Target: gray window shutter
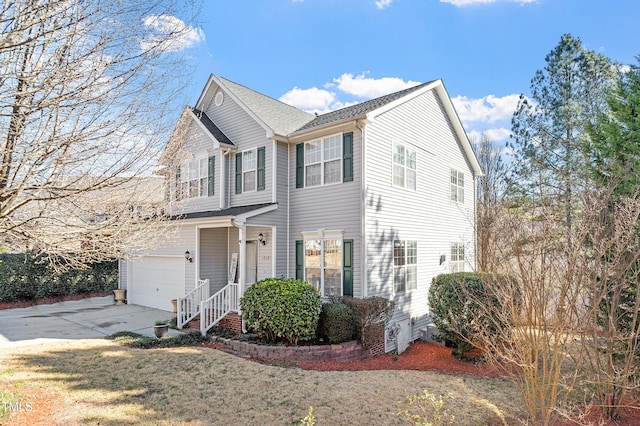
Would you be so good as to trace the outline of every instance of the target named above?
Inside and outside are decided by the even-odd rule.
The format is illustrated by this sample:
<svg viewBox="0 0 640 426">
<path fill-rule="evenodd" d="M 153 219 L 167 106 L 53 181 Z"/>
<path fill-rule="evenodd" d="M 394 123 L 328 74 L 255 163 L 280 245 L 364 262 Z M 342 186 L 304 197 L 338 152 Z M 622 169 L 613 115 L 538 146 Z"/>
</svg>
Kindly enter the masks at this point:
<svg viewBox="0 0 640 426">
<path fill-rule="evenodd" d="M 300 188 L 304 187 L 304 143 L 296 144 L 296 188 Z"/>
<path fill-rule="evenodd" d="M 343 182 L 353 181 L 353 132 L 343 133 Z"/>
<path fill-rule="evenodd" d="M 242 153 L 238 153 L 236 154 L 235 169 L 235 193 L 238 194 L 242 193 Z"/>
<path fill-rule="evenodd" d="M 208 196 L 213 196 L 215 193 L 215 178 L 214 180 L 215 172 L 215 158 L 216 157 L 212 156 L 208 158 Z"/>
<path fill-rule="evenodd" d="M 261 147 L 257 149 L 257 190 L 265 190 L 265 147 Z"/>
<path fill-rule="evenodd" d="M 295 259 L 295 274 L 296 279 L 300 280 L 304 280 L 304 242 L 301 240 L 296 240 Z"/>
<path fill-rule="evenodd" d="M 353 240 L 343 240 L 343 296 L 348 296 L 353 297 Z"/>
</svg>

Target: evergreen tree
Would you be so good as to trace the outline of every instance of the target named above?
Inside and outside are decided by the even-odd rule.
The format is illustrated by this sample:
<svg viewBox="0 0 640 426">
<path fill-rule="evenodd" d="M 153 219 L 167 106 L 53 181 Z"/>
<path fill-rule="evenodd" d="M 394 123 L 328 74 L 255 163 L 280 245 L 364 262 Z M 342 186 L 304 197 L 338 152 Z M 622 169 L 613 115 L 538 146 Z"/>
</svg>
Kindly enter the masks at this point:
<svg viewBox="0 0 640 426">
<path fill-rule="evenodd" d="M 606 89 L 614 82 L 615 70 L 608 58 L 582 47 L 580 39 L 567 34 L 562 37 L 559 44 L 547 55 L 545 69 L 537 71 L 531 82 L 531 100 L 522 95 L 512 121 L 512 141 L 509 145 L 515 152 L 514 172 L 510 178 L 511 187 L 519 195 L 538 205 L 555 206 L 558 215 L 568 230 L 572 228 L 573 217 L 577 204 L 577 196 L 589 181 L 586 170 L 587 158 L 583 149 L 588 138 L 585 128 L 585 123 L 594 122 L 598 112 L 606 108 Z"/>
</svg>

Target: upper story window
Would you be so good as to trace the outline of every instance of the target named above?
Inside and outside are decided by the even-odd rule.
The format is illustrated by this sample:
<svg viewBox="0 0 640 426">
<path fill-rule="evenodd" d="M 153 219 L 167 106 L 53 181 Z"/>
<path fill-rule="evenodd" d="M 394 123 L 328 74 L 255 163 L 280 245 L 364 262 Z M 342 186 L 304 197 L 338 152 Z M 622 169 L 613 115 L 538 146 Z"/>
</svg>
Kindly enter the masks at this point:
<svg viewBox="0 0 640 426">
<path fill-rule="evenodd" d="M 393 254 L 394 264 L 394 287 L 395 293 L 403 293 L 407 290 L 417 289 L 417 240 L 394 240 L 394 250 Z"/>
<path fill-rule="evenodd" d="M 248 192 L 256 190 L 256 175 L 257 161 L 256 148 L 251 150 L 245 151 L 244 150 L 242 160 L 243 186 L 243 192 Z"/>
<path fill-rule="evenodd" d="M 451 201 L 460 203 L 464 203 L 464 173 L 452 168 L 451 171 Z"/>
<path fill-rule="evenodd" d="M 236 165 L 235 174 L 236 172 L 235 190 L 236 194 L 247 192 L 260 191 L 265 189 L 265 164 L 266 160 L 265 155 L 265 147 L 260 147 L 236 153 Z"/>
<path fill-rule="evenodd" d="M 304 148 L 305 178 L 305 186 L 316 186 L 326 184 L 338 183 L 342 181 L 342 135 L 334 135 L 329 137 L 311 142 L 305 143 Z"/>
<path fill-rule="evenodd" d="M 464 259 L 465 253 L 464 244 L 455 242 L 451 244 L 450 255 L 451 253 L 450 270 L 452 272 L 460 272 L 464 271 Z"/>
<path fill-rule="evenodd" d="M 201 158 L 182 164 L 178 169 L 175 179 L 175 191 L 176 199 L 184 199 L 210 196 L 214 194 L 214 170 L 215 160 L 213 156 L 206 158 Z"/>
<path fill-rule="evenodd" d="M 296 145 L 296 188 L 318 186 L 353 181 L 353 132 L 329 136 L 321 139 Z"/>
<path fill-rule="evenodd" d="M 407 189 L 416 190 L 417 172 L 417 156 L 416 151 L 402 144 L 393 144 L 393 185 Z"/>
</svg>

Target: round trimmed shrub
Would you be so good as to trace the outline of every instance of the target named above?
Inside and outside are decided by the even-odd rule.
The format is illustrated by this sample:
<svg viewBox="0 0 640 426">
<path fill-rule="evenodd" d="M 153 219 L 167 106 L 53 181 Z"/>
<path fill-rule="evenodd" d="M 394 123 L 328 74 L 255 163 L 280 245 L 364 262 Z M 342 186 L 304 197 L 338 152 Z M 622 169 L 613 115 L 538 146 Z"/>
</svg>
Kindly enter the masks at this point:
<svg viewBox="0 0 640 426">
<path fill-rule="evenodd" d="M 322 303 L 319 292 L 305 281 L 290 279 L 265 279 L 254 284 L 246 290 L 240 302 L 243 317 L 248 327 L 260 336 L 272 341 L 282 339 L 291 344 L 297 344 L 299 340 L 311 340 L 315 338 Z"/>
<path fill-rule="evenodd" d="M 448 346 L 453 347 L 454 356 L 464 357 L 466 353 L 472 350 L 476 344 L 482 345 L 482 338 L 494 338 L 499 335 L 505 335 L 497 332 L 512 326 L 509 315 L 505 315 L 503 307 L 510 305 L 518 300 L 504 300 L 505 296 L 509 294 L 516 298 L 517 292 L 514 279 L 486 273 L 462 273 L 441 274 L 435 277 L 429 289 L 428 300 L 433 321 L 438 328 L 438 334 L 434 335 L 435 340 L 443 341 Z"/>
<path fill-rule="evenodd" d="M 352 309 L 348 306 L 342 303 L 323 303 L 318 326 L 318 336 L 326 338 L 329 343 L 335 344 L 348 341 L 353 338 L 355 329 L 355 319 Z"/>
</svg>

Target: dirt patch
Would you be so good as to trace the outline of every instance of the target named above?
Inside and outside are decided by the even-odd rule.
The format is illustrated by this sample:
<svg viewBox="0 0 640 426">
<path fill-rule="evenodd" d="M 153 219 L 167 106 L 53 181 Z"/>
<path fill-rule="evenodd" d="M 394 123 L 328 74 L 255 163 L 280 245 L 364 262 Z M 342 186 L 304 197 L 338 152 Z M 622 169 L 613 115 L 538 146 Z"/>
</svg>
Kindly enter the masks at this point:
<svg viewBox="0 0 640 426">
<path fill-rule="evenodd" d="M 50 425 L 55 423 L 53 420 L 63 408 L 63 401 L 61 397 L 50 390 L 28 385 L 8 385 L 3 387 L 5 391 L 15 395 L 19 395 L 19 399 L 12 401 L 2 401 L 5 405 L 6 415 L 0 419 L 0 424 L 7 424 L 15 426 Z"/>
</svg>

